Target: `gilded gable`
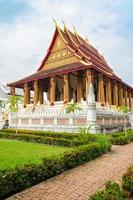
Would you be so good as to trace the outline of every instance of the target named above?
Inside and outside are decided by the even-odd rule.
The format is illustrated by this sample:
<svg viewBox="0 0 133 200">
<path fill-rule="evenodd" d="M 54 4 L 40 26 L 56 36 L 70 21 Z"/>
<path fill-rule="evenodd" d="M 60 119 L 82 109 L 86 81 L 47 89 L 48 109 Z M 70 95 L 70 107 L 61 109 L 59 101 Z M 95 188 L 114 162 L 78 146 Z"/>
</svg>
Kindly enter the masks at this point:
<svg viewBox="0 0 133 200">
<path fill-rule="evenodd" d="M 58 34 L 54 44 L 53 49 L 52 49 L 50 54 L 41 70 L 46 70 L 55 68 L 68 64 L 74 63 L 80 60 L 74 55 L 74 54 L 70 52 L 66 46 L 65 42 L 63 40 L 59 34 Z"/>
</svg>

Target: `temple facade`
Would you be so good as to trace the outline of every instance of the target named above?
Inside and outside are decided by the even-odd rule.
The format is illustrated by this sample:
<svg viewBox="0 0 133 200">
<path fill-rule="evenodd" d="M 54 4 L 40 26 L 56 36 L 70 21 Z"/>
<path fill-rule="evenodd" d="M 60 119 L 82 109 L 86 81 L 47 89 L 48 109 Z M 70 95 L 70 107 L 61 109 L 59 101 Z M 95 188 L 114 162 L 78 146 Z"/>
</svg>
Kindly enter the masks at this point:
<svg viewBox="0 0 133 200">
<path fill-rule="evenodd" d="M 31 91 L 34 91 L 34 105 L 39 103 L 44 105 L 44 92 L 46 92 L 49 103 L 52 107 L 57 101 L 64 103 L 70 102 L 72 98 L 75 102 L 86 101 L 89 90 L 90 84 L 92 83 L 94 90 L 95 98 L 96 102 L 99 102 L 102 106 L 107 105 L 121 106 L 124 105 L 131 109 L 132 106 L 133 88 L 124 82 L 115 74 L 106 61 L 104 57 L 100 54 L 98 50 L 92 46 L 89 42 L 82 38 L 76 31 L 72 32 L 64 25 L 63 31 L 56 23 L 55 25 L 55 31 L 50 45 L 47 51 L 47 53 L 36 73 L 22 79 L 13 83 L 8 84 L 11 88 L 11 94 L 15 96 L 15 88 L 22 88 L 24 92 L 24 106 L 31 104 L 30 97 Z"/>
</svg>

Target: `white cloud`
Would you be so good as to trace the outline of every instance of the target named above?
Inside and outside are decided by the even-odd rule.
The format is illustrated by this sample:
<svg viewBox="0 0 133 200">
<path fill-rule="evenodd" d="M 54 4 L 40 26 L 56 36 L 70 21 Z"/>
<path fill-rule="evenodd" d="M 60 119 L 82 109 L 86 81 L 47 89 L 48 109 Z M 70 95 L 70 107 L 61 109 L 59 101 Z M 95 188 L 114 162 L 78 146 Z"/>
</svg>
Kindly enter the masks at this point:
<svg viewBox="0 0 133 200">
<path fill-rule="evenodd" d="M 125 37 L 117 33 L 117 32 L 120 27 L 120 14 L 115 11 L 120 5 L 123 1 L 119 0 L 112 5 L 112 0 L 103 0 L 98 4 L 96 0 L 85 1 L 75 0 L 61 1 L 63 0 L 29 0 L 28 2 L 32 8 L 32 12 L 26 13 L 26 15 L 20 16 L 11 24 L 1 24 L 0 27 L 0 80 L 8 82 L 17 80 L 36 71 L 44 56 L 51 40 L 54 31 L 54 27 L 51 18 L 53 15 L 60 22 L 62 17 L 70 26 L 75 25 L 80 33 L 85 36 L 87 35 L 94 42 L 95 46 L 99 46 L 99 47 L 106 56 L 109 63 L 117 73 L 119 75 L 126 81 L 131 84 L 133 84 L 132 73 L 133 75 L 133 67 L 132 69 L 133 62 L 132 55 L 133 49 L 133 45 L 130 44 L 133 43 L 133 37 Z M 125 31 L 120 29 L 119 31 Z"/>
</svg>

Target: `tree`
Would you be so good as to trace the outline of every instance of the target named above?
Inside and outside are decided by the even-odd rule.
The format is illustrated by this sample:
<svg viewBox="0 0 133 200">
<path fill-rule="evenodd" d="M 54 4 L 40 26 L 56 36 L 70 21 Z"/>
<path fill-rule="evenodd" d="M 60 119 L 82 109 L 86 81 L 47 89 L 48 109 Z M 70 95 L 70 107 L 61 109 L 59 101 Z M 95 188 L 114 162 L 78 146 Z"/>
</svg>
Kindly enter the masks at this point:
<svg viewBox="0 0 133 200">
<path fill-rule="evenodd" d="M 78 103 L 71 101 L 71 102 L 67 104 L 65 109 L 66 111 L 66 113 L 73 113 L 77 110 L 82 110 L 78 105 Z"/>
<path fill-rule="evenodd" d="M 5 108 L 5 104 L 4 100 L 0 100 L 0 109 L 1 109 Z"/>
<path fill-rule="evenodd" d="M 126 119 L 126 114 L 127 114 L 129 110 L 127 106 L 120 106 L 119 108 L 118 106 L 118 111 L 119 111 L 123 112 L 124 116 L 123 114 L 124 120 L 124 129 L 125 135 L 127 138 L 127 132 Z"/>
<path fill-rule="evenodd" d="M 17 114 L 19 109 L 18 105 L 21 101 L 22 103 L 22 97 L 20 96 L 15 96 L 13 95 L 9 97 L 9 111 L 15 113 L 16 115 L 15 114 L 16 118 L 16 128 L 18 124 L 17 121 Z M 17 127 L 16 129 L 16 134 L 17 132 Z"/>
<path fill-rule="evenodd" d="M 73 115 L 75 111 L 78 110 L 82 110 L 78 104 L 79 103 L 77 103 L 72 100 L 69 104 L 68 102 L 65 108 L 67 114 L 68 113 L 73 113 Z M 74 132 L 75 130 L 75 123 L 73 123 L 74 125 Z"/>
<path fill-rule="evenodd" d="M 3 113 L 3 108 L 5 108 L 5 102 L 2 100 L 0 100 L 0 130 L 3 126 L 5 121 L 4 111 Z"/>
</svg>

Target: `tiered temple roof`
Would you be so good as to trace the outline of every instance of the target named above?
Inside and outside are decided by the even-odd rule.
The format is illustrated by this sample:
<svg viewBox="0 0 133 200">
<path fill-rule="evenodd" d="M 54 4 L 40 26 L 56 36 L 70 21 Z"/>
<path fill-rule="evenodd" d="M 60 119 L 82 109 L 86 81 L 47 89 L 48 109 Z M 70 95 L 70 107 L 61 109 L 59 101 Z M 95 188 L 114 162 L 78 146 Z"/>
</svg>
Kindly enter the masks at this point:
<svg viewBox="0 0 133 200">
<path fill-rule="evenodd" d="M 79 35 L 76 31 L 72 32 L 64 25 L 64 30 L 62 30 L 56 23 L 56 26 L 53 38 L 49 48 L 46 55 L 36 73 L 33 74 L 16 82 L 7 85 L 12 86 L 14 86 L 22 88 L 24 83 L 31 81 L 41 79 L 55 75 L 64 74 L 70 72 L 81 70 L 81 69 L 92 68 L 104 74 L 110 78 L 116 80 L 123 83 L 123 82 L 113 71 L 108 64 L 104 58 L 99 52 L 96 48 L 95 48 L 88 42 Z M 68 64 L 65 63 L 60 66 L 51 68 L 46 67 L 46 64 L 49 57 L 55 44 L 57 37 L 60 37 L 64 43 L 66 47 L 78 60 L 73 63 Z M 124 83 L 126 86 L 127 84 Z"/>
</svg>

